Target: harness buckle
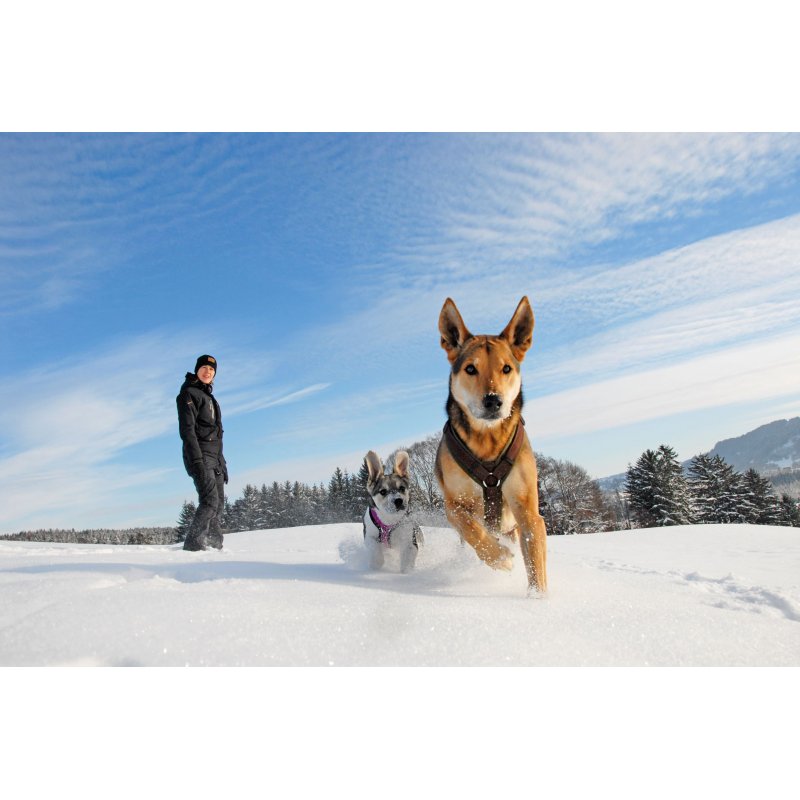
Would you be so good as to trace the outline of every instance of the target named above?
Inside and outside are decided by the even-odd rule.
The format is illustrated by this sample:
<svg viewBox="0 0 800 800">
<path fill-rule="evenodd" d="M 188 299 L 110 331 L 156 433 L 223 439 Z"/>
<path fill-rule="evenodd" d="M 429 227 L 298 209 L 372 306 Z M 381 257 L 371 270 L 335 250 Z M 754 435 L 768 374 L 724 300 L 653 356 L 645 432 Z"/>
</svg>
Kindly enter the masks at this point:
<svg viewBox="0 0 800 800">
<path fill-rule="evenodd" d="M 497 476 L 490 472 L 482 482 L 484 487 L 489 488 L 494 488 L 500 484 L 500 480 Z"/>
</svg>

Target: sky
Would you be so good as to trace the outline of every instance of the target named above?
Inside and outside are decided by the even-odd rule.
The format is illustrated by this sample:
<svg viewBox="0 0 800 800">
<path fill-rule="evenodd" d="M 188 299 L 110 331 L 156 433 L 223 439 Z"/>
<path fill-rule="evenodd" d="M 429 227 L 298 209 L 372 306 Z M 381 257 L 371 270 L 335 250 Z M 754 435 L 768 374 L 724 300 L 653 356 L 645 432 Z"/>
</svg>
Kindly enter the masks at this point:
<svg viewBox="0 0 800 800">
<path fill-rule="evenodd" d="M 527 429 L 537 453 L 577 462 L 598 478 L 624 471 L 646 448 L 668 443 L 685 459 L 769 421 L 800 415 L 800 324 L 800 134 L 22 134 L 0 133 L 0 348 L 5 376 L 0 466 L 2 533 L 42 527 L 123 527 L 174 524 L 184 500 L 194 499 L 192 483 L 183 470 L 174 398 L 198 355 L 209 352 L 220 362 L 214 392 L 222 407 L 232 500 L 248 482 L 326 481 L 336 466 L 355 471 L 369 448 L 384 456 L 442 429 L 449 367 L 439 344 L 438 316 L 445 298 L 453 298 L 472 333 L 500 333 L 524 294 L 536 314 L 533 345 L 522 365 Z"/>
</svg>

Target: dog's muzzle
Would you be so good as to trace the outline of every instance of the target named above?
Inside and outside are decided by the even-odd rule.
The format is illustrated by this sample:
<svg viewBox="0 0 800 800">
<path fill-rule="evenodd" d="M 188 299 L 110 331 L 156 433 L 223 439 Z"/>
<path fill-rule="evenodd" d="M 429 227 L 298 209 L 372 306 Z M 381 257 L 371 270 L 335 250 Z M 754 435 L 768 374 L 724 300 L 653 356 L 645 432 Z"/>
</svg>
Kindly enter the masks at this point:
<svg viewBox="0 0 800 800">
<path fill-rule="evenodd" d="M 486 419 L 497 419 L 500 415 L 503 403 L 503 399 L 500 395 L 492 393 L 484 395 L 482 400 L 483 416 Z"/>
</svg>

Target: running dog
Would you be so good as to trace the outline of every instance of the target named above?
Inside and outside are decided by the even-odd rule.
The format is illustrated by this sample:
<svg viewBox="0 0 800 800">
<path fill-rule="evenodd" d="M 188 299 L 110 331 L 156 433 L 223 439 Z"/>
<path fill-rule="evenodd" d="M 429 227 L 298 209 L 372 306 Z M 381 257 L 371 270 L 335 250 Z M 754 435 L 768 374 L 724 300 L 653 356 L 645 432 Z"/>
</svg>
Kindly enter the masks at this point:
<svg viewBox="0 0 800 800">
<path fill-rule="evenodd" d="M 441 343 L 451 367 L 446 409 L 448 418 L 436 457 L 436 474 L 444 494 L 446 515 L 451 524 L 484 562 L 496 570 L 511 570 L 514 555 L 507 545 L 519 542 L 527 572 L 529 593 L 546 591 L 546 528 L 538 509 L 537 469 L 534 453 L 526 435 L 521 414 L 523 400 L 520 365 L 532 342 L 534 316 L 527 297 L 523 297 L 509 323 L 499 336 L 474 335 L 467 329 L 454 302 L 448 297 L 438 318 Z"/>
<path fill-rule="evenodd" d="M 395 457 L 392 472 L 386 475 L 382 462 L 375 452 L 369 451 L 365 458 L 368 472 L 367 490 L 371 499 L 363 518 L 364 541 L 369 553 L 370 565 L 373 569 L 379 569 L 384 565 L 385 551 L 391 549 L 399 551 L 401 571 L 405 573 L 413 569 L 419 549 L 423 542 L 421 529 L 409 518 L 409 457 L 405 451 L 399 451 Z"/>
</svg>

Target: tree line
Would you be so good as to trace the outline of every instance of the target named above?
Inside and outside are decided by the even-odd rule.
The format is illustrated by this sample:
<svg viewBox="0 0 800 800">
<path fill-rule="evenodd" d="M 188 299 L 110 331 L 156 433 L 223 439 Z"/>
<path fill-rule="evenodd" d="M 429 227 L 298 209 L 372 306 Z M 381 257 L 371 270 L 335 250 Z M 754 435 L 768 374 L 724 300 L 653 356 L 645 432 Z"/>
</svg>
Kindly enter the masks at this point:
<svg viewBox="0 0 800 800">
<path fill-rule="evenodd" d="M 634 465 L 629 466 L 622 491 L 604 492 L 583 467 L 574 463 L 538 454 L 540 510 L 550 535 L 564 535 L 667 525 L 717 523 L 745 523 L 800 526 L 800 503 L 785 492 L 779 498 L 769 481 L 753 469 L 741 474 L 719 456 L 699 455 L 685 472 L 672 448 L 662 444 L 657 450 L 646 450 Z M 311 485 L 298 481 L 245 486 L 241 496 L 232 501 L 226 497 L 222 521 L 223 530 L 229 532 L 360 521 L 368 504 L 366 463 L 355 474 L 337 467 L 327 482 Z M 130 544 L 169 544 L 184 541 L 196 510 L 195 502 L 184 502 L 175 527 L 119 530 L 39 530 L 4 536 L 0 538 L 73 543 Z M 421 525 L 447 527 L 442 496 L 435 474 L 435 460 L 440 438 L 438 433 L 404 448 L 409 454 L 411 482 L 410 505 Z"/>
<path fill-rule="evenodd" d="M 685 473 L 672 447 L 662 445 L 656 450 L 646 450 L 634 465 L 629 466 L 626 474 L 625 493 L 628 521 L 631 527 L 652 527 L 689 524 L 744 523 L 800 527 L 800 503 L 785 492 L 779 498 L 769 480 L 753 469 L 741 473 L 719 456 L 699 455 L 692 459 Z"/>
<path fill-rule="evenodd" d="M 41 529 L 0 536 L 0 539 L 20 541 L 65 543 L 72 544 L 146 545 L 155 545 L 172 544 L 181 541 L 179 533 L 175 527 L 138 527 L 123 530 L 107 529 L 86 529 L 82 530 L 68 529 Z"/>
</svg>

